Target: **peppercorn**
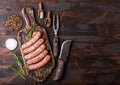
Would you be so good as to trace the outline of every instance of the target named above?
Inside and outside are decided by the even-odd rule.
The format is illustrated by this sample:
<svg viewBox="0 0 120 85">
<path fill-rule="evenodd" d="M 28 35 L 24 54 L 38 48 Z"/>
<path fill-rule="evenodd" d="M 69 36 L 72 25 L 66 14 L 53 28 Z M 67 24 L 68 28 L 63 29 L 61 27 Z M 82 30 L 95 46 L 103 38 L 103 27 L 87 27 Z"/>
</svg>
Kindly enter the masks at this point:
<svg viewBox="0 0 120 85">
<path fill-rule="evenodd" d="M 11 31 L 15 31 L 19 30 L 22 26 L 22 21 L 18 15 L 12 14 L 14 15 L 11 15 L 6 18 L 6 23 L 5 23 L 7 30 Z"/>
</svg>

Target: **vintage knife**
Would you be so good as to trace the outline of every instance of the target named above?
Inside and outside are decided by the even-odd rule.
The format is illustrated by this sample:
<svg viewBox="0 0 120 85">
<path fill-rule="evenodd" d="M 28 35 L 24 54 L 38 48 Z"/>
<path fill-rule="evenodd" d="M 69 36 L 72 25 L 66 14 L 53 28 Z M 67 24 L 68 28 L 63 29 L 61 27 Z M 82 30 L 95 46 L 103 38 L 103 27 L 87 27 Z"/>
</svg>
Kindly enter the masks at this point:
<svg viewBox="0 0 120 85">
<path fill-rule="evenodd" d="M 69 52 L 71 41 L 72 40 L 68 40 L 64 41 L 61 47 L 61 49 L 58 61 L 58 65 L 56 70 L 55 75 L 53 79 L 54 80 L 59 80 L 61 77 L 64 70 L 64 66 L 67 60 L 68 54 L 69 56 Z"/>
</svg>

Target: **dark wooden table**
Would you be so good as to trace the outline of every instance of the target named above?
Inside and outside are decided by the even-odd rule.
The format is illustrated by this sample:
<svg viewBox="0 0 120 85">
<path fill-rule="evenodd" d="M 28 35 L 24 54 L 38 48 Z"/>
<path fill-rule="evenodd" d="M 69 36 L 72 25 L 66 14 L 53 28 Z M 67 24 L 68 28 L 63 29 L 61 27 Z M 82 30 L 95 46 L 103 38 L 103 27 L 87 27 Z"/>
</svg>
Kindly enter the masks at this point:
<svg viewBox="0 0 120 85">
<path fill-rule="evenodd" d="M 71 39 L 73 42 L 71 46 L 70 57 L 69 55 L 68 61 L 66 65 L 65 72 L 61 80 L 57 82 L 47 82 L 41 84 L 46 84 L 51 85 L 49 84 L 70 85 L 120 85 L 120 0 L 0 0 L 0 84 L 26 84 L 24 83 L 33 84 L 29 81 L 24 81 L 17 77 L 17 76 L 9 67 L 10 64 L 14 64 L 15 62 L 12 56 L 12 51 L 8 51 L 5 47 L 4 45 L 7 38 L 16 38 L 17 34 L 17 32 L 10 32 L 6 30 L 5 24 L 5 20 L 8 15 L 15 14 L 19 15 L 22 19 L 23 19 L 21 15 L 21 9 L 24 7 L 29 6 L 33 7 L 36 11 L 37 14 L 38 4 L 41 1 L 44 5 L 45 12 L 46 14 L 48 10 L 52 10 L 53 14 L 58 13 L 60 16 L 60 28 L 59 33 L 60 45 L 64 40 Z M 49 28 L 47 28 L 48 34 L 52 40 L 53 36 L 53 33 L 52 26 Z M 39 24 L 40 24 L 39 20 L 36 13 L 36 19 Z M 16 51 L 18 50 L 17 48 Z"/>
</svg>

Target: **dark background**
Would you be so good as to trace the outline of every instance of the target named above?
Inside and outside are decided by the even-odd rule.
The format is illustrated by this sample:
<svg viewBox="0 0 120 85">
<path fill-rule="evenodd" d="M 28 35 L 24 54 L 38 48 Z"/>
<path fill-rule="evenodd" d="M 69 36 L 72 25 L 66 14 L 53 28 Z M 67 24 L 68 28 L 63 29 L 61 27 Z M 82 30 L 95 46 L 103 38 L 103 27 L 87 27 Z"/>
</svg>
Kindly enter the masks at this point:
<svg viewBox="0 0 120 85">
<path fill-rule="evenodd" d="M 0 84 L 25 84 L 23 83 L 33 84 L 29 81 L 24 81 L 17 77 L 16 75 L 9 67 L 10 64 L 14 64 L 15 62 L 12 56 L 12 52 L 7 50 L 4 45 L 6 39 L 10 37 L 15 38 L 17 38 L 17 32 L 11 32 L 6 30 L 5 24 L 5 20 L 8 15 L 15 14 L 19 15 L 23 20 L 24 20 L 21 14 L 21 10 L 23 7 L 30 6 L 34 8 L 36 12 L 36 19 L 39 24 L 42 25 L 39 20 L 37 15 L 38 5 L 39 1 L 43 2 L 45 13 L 46 16 L 48 10 L 52 10 L 52 14 L 59 14 L 60 16 L 60 21 L 59 40 L 60 40 L 59 44 L 61 45 L 61 43 L 65 40 L 70 39 L 73 41 L 71 47 L 70 53 L 67 64 L 66 65 L 64 74 L 61 80 L 57 82 L 48 82 L 47 84 L 51 84 L 68 85 L 120 85 L 120 0 L 0 0 Z M 46 28 L 50 37 L 52 43 L 53 34 L 52 25 L 50 28 Z M 43 83 L 41 84 L 46 84 L 47 83 Z M 24 28 L 24 23 L 23 26 Z M 18 50 L 17 48 L 16 51 Z"/>
</svg>

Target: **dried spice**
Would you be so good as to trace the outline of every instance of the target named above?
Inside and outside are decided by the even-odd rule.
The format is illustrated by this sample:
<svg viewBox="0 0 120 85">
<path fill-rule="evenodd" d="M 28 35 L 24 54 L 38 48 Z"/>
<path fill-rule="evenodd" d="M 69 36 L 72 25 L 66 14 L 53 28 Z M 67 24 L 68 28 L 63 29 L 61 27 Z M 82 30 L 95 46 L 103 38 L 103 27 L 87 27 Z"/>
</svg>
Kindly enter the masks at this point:
<svg viewBox="0 0 120 85">
<path fill-rule="evenodd" d="M 7 30 L 14 31 L 15 31 L 19 30 L 22 26 L 22 21 L 18 15 L 13 14 L 13 15 L 8 16 L 6 19 L 6 26 Z"/>
<path fill-rule="evenodd" d="M 43 19 L 44 17 L 44 11 L 42 7 L 42 3 L 40 2 L 39 4 L 38 15 L 40 19 Z"/>
</svg>

